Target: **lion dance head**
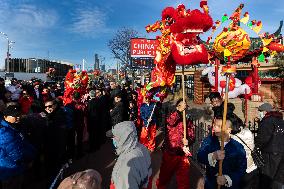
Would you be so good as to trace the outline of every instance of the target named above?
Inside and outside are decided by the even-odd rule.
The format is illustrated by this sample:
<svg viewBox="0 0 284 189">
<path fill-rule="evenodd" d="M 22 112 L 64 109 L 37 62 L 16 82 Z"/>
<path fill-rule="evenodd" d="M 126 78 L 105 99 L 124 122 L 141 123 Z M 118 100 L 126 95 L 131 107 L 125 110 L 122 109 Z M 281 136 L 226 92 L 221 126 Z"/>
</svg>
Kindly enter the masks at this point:
<svg viewBox="0 0 284 189">
<path fill-rule="evenodd" d="M 184 65 L 188 65 L 204 63 L 208 63 L 208 54 L 206 50 L 205 46 L 200 39 L 198 35 L 209 30 L 212 26 L 213 22 L 211 16 L 206 12 L 202 12 L 196 9 L 194 10 L 186 9 L 184 5 L 180 5 L 175 9 L 172 7 L 168 7 L 163 10 L 162 15 L 162 20 L 166 21 L 168 27 L 170 31 L 171 38 L 170 42 L 171 46 L 171 54 L 174 60 L 177 64 Z"/>
<path fill-rule="evenodd" d="M 162 34 L 157 37 L 158 45 L 154 62 L 156 66 L 152 72 L 152 82 L 146 87 L 150 90 L 153 88 L 158 87 L 171 86 L 174 82 L 175 68 L 177 64 L 182 65 L 192 65 L 204 63 L 208 63 L 208 53 L 198 34 L 201 34 L 209 30 L 213 26 L 213 21 L 208 11 L 207 0 L 203 0 L 200 4 L 204 11 L 186 9 L 184 5 L 180 5 L 176 8 L 170 7 L 165 8 L 162 12 L 162 19 L 154 24 L 146 26 L 146 32 L 155 32 L 159 29 Z"/>
</svg>

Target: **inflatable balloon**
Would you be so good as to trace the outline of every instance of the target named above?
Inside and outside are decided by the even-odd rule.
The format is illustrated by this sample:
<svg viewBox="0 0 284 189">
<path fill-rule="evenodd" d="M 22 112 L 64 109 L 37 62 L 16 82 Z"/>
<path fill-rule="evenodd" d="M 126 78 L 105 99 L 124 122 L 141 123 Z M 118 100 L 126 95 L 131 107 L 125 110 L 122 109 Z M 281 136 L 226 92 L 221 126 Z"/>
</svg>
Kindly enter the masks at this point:
<svg viewBox="0 0 284 189">
<path fill-rule="evenodd" d="M 210 67 L 206 67 L 202 72 L 202 74 L 203 76 L 208 75 L 209 83 L 212 85 L 210 86 L 215 86 L 215 77 L 217 76 L 218 78 L 218 91 L 220 94 L 225 92 L 226 82 L 226 77 L 221 74 L 221 69 L 220 67 L 217 74 L 215 72 L 215 67 L 213 66 L 208 66 Z M 239 95 L 248 94 L 250 93 L 251 89 L 247 84 L 242 84 L 242 81 L 237 78 L 231 77 L 230 78 L 229 83 L 229 87 L 228 98 L 230 98 L 230 99 L 238 97 Z"/>
</svg>

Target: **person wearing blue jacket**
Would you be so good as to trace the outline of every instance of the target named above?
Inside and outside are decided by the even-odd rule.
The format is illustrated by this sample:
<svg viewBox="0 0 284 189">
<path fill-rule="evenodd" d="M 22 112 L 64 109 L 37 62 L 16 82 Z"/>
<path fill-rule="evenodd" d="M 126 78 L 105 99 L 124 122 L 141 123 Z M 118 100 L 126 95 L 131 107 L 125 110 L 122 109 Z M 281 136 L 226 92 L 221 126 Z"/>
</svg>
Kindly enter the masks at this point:
<svg viewBox="0 0 284 189">
<path fill-rule="evenodd" d="M 20 111 L 17 106 L 11 105 L 6 108 L 3 113 L 4 115 L 4 119 L 0 121 L 0 180 L 2 183 L 2 189 L 8 188 L 11 189 L 20 187 L 22 178 L 20 179 L 27 168 L 34 158 L 36 153 L 35 149 L 27 140 L 22 133 L 13 127 L 13 125 L 19 122 Z"/>
<path fill-rule="evenodd" d="M 144 103 L 141 105 L 140 110 L 140 115 L 143 122 L 143 125 L 140 137 L 140 142 L 152 152 L 155 150 L 156 146 L 155 142 L 156 132 L 156 121 L 157 123 L 155 112 L 155 103 L 153 102 L 151 102 L 152 96 L 150 95 L 146 95 L 146 96 L 144 99 Z"/>
<path fill-rule="evenodd" d="M 217 189 L 218 185 L 221 185 L 221 189 L 229 188 L 232 189 L 240 189 L 239 183 L 241 179 L 244 175 L 246 171 L 247 166 L 246 153 L 242 145 L 238 142 L 230 137 L 231 135 L 235 133 L 239 130 L 235 114 L 230 114 L 228 109 L 227 119 L 225 127 L 224 138 L 225 144 L 224 150 L 220 150 L 221 146 L 220 142 L 221 138 L 222 114 L 216 116 L 213 124 L 214 134 L 209 136 L 204 139 L 200 148 L 197 155 L 198 161 L 206 166 L 205 189 Z M 222 169 L 223 176 L 218 176 L 219 164 L 219 160 L 223 160 Z"/>
</svg>

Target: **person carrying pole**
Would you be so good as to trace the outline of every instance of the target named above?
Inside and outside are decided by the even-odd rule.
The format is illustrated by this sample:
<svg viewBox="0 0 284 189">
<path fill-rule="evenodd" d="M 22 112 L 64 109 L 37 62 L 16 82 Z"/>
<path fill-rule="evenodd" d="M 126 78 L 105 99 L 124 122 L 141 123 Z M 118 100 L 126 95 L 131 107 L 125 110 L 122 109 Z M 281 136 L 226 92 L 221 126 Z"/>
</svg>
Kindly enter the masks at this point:
<svg viewBox="0 0 284 189">
<path fill-rule="evenodd" d="M 144 98 L 144 102 L 141 106 L 140 111 L 140 115 L 143 122 L 143 125 L 140 137 L 140 143 L 141 143 L 146 147 L 147 147 L 150 152 L 152 152 L 155 150 L 156 144 L 155 146 L 156 128 L 156 117 L 155 113 L 156 103 L 152 102 L 151 103 L 152 95 L 150 94 L 146 94 L 146 95 Z"/>
<path fill-rule="evenodd" d="M 214 128 L 214 134 L 209 136 L 204 139 L 199 150 L 197 155 L 198 161 L 206 166 L 205 185 L 204 189 L 218 189 L 218 184 L 221 189 L 231 188 L 229 189 L 241 189 L 240 185 L 241 179 L 244 175 L 246 171 L 247 166 L 246 153 L 242 144 L 232 138 L 231 135 L 236 134 L 240 130 L 237 117 L 233 112 L 233 110 L 228 109 L 228 112 L 226 116 L 226 124 L 223 126 L 223 112 L 225 107 L 221 106 L 220 109 L 214 119 L 213 130 Z M 221 138 L 222 134 L 224 139 L 224 150 L 221 149 Z M 222 161 L 222 173 L 223 174 L 219 175 L 219 170 L 220 166 L 218 162 Z M 224 131 L 222 133 L 222 126 Z"/>
<path fill-rule="evenodd" d="M 245 150 L 241 144 L 235 140 L 231 138 L 231 134 L 236 134 L 239 130 L 237 122 L 237 117 L 233 114 L 233 110 L 227 109 L 228 100 L 228 96 L 229 80 L 231 74 L 235 73 L 235 68 L 229 64 L 223 67 L 223 72 L 226 76 L 226 83 L 225 98 L 223 106 L 220 106 L 220 110 L 215 112 L 219 113 L 215 115 L 213 127 L 214 131 L 214 135 L 212 137 L 211 135 L 204 139 L 200 148 L 198 152 L 198 161 L 201 163 L 206 165 L 206 170 L 205 189 L 226 188 L 239 189 L 240 179 L 245 173 L 247 165 L 246 156 Z"/>
<path fill-rule="evenodd" d="M 187 119 L 187 125 L 186 132 L 187 140 L 184 142 L 183 135 L 183 117 L 182 113 L 187 107 L 186 103 L 184 103 L 181 97 L 176 103 L 176 110 L 171 113 L 167 118 L 167 124 L 164 144 L 163 147 L 163 153 L 162 162 L 159 175 L 159 178 L 156 183 L 158 189 L 165 189 L 169 183 L 174 173 L 176 173 L 176 177 L 178 189 L 186 189 L 190 188 L 190 182 L 189 178 L 190 164 L 188 157 L 191 156 L 189 149 L 184 147 L 185 142 L 188 145 L 194 143 L 194 127 L 192 123 Z"/>
</svg>

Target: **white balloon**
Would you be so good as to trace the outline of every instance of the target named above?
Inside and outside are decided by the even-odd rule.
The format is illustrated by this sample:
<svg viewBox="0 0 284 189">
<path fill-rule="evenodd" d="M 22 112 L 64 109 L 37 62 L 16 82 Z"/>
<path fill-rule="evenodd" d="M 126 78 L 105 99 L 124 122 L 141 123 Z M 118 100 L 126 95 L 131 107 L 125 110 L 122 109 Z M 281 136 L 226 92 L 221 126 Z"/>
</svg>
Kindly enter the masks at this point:
<svg viewBox="0 0 284 189">
<path fill-rule="evenodd" d="M 215 75 L 218 75 L 218 91 L 220 94 L 226 92 L 220 86 L 220 82 L 222 81 L 226 81 L 226 77 L 222 75 L 221 74 L 221 67 L 219 68 L 218 73 L 219 74 L 215 74 L 215 67 L 213 66 L 208 66 L 210 67 L 206 67 L 202 72 L 202 74 L 203 76 L 208 75 L 209 83 L 212 85 L 210 86 L 215 86 Z M 240 79 L 236 78 L 235 79 L 235 86 L 234 90 L 228 92 L 228 98 L 232 99 L 233 98 L 237 98 L 238 96 L 246 93 L 249 94 L 251 89 L 250 88 L 247 84 L 242 84 L 242 82 Z"/>
</svg>

